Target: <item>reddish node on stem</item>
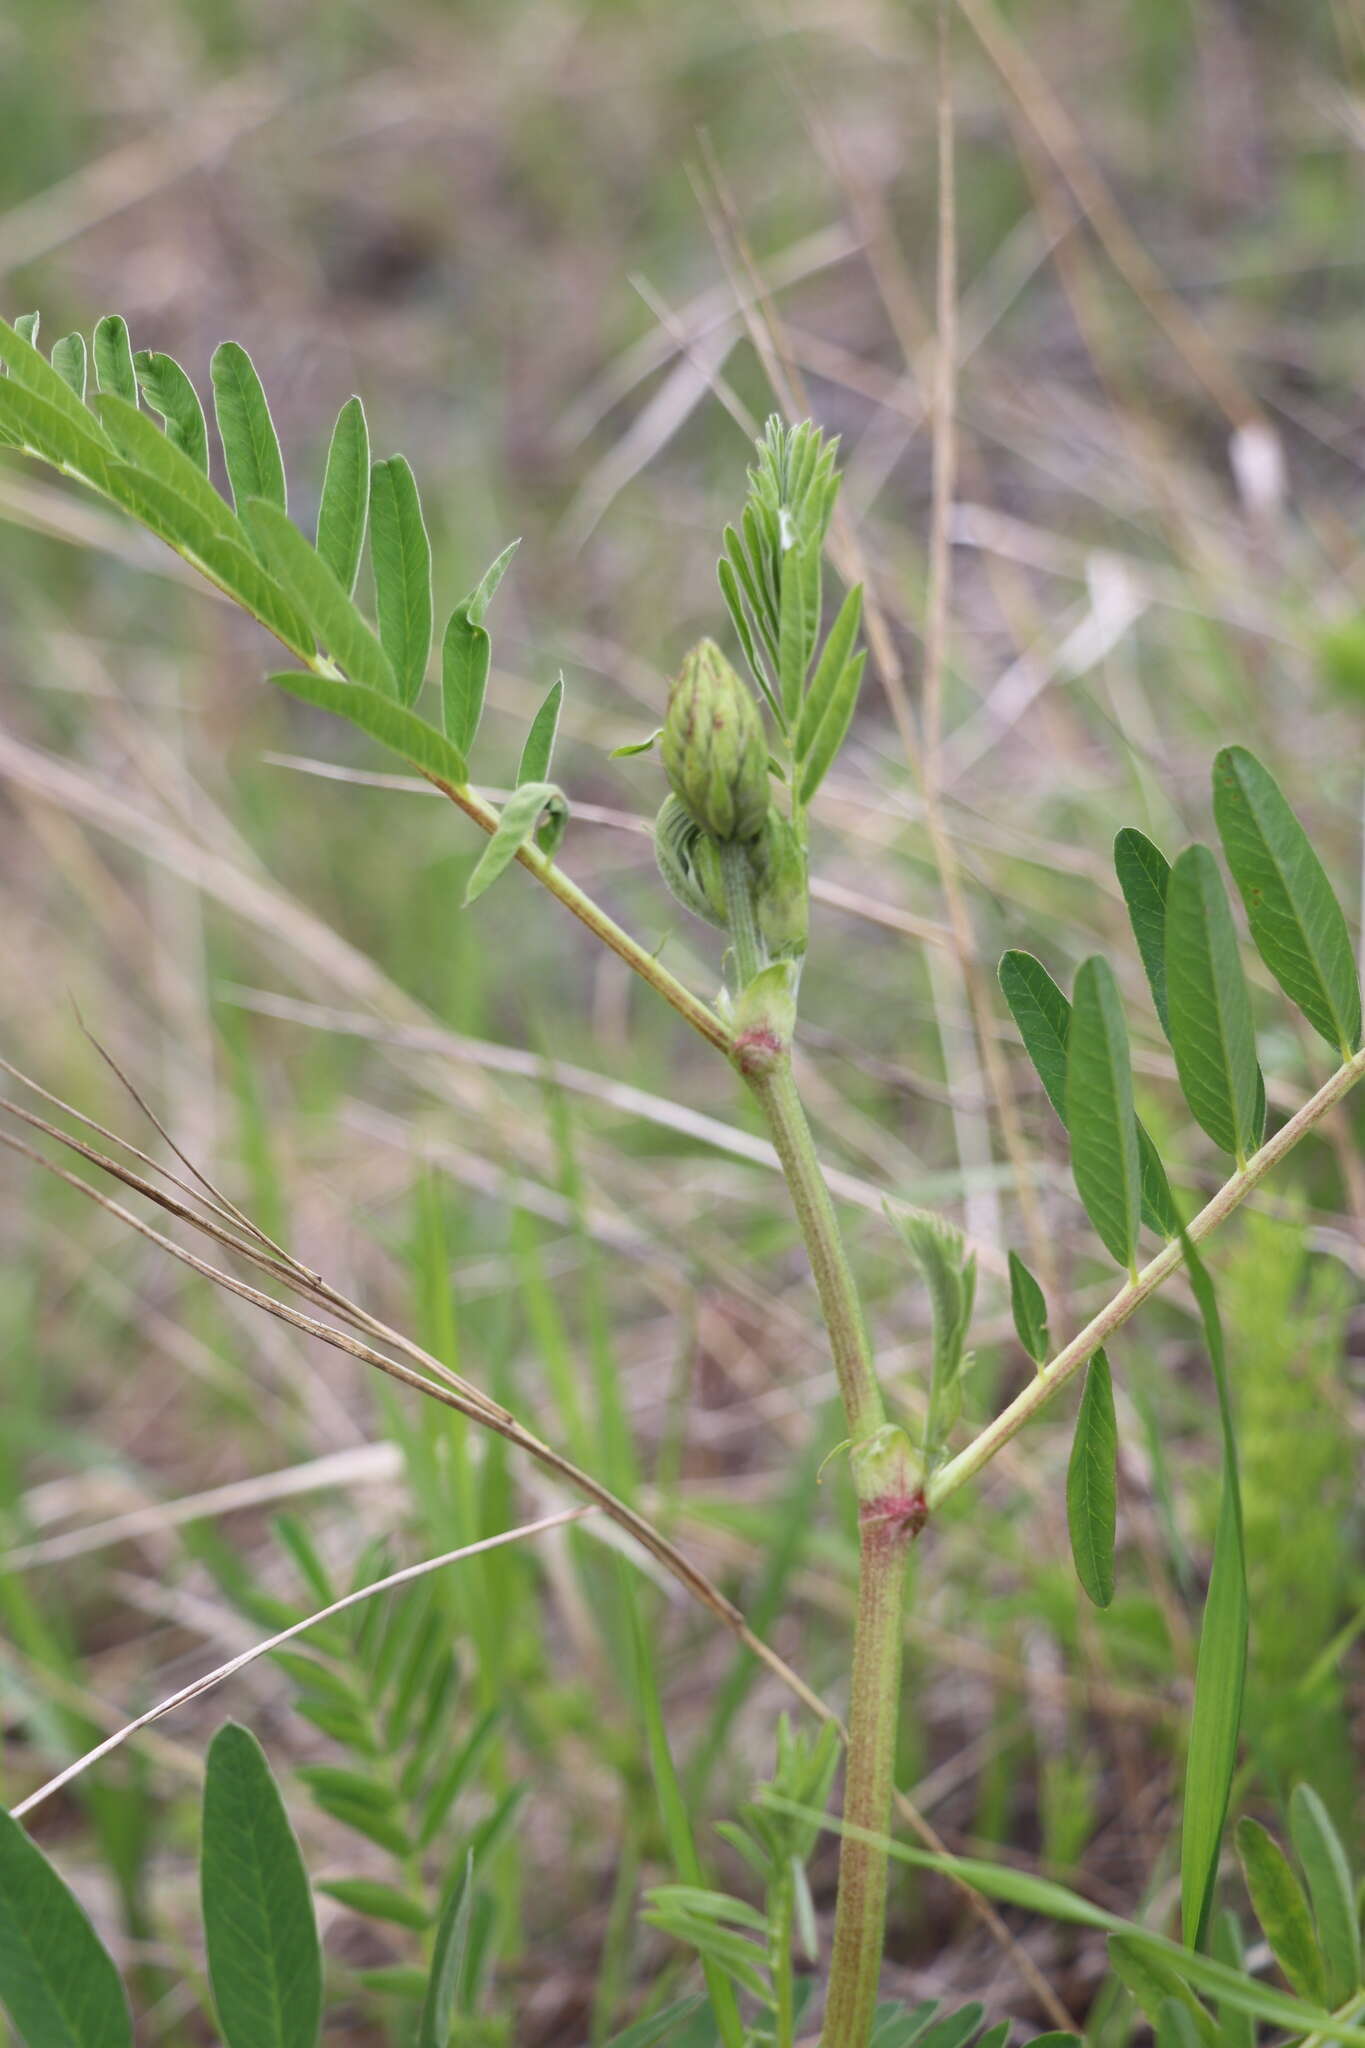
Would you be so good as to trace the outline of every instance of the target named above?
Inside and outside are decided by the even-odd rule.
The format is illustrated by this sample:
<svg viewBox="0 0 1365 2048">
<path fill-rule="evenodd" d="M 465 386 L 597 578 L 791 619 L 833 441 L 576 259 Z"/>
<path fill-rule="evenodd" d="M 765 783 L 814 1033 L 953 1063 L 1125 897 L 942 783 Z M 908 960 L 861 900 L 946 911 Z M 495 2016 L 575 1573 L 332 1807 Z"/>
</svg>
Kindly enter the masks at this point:
<svg viewBox="0 0 1365 2048">
<path fill-rule="evenodd" d="M 920 1534 L 928 1520 L 929 1510 L 923 1488 L 918 1488 L 911 1492 L 896 1491 L 878 1495 L 861 1502 L 859 1508 L 860 1523 L 867 1529 L 877 1528 L 892 1538 L 905 1537 L 912 1541 Z"/>
<path fill-rule="evenodd" d="M 756 1027 L 740 1033 L 732 1042 L 732 1057 L 741 1074 L 751 1078 L 770 1074 L 784 1064 L 789 1056 L 789 1044 L 777 1031 L 763 1027 Z"/>
</svg>

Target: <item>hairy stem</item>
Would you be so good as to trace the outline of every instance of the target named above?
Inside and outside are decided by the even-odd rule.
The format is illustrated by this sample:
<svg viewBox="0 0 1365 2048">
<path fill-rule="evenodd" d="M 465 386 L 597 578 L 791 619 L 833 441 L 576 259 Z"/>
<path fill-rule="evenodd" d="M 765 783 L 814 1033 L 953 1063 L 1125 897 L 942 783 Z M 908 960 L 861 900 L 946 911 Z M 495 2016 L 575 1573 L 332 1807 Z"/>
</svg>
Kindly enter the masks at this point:
<svg viewBox="0 0 1365 2048">
<path fill-rule="evenodd" d="M 720 844 L 719 851 L 730 937 L 734 953 L 738 991 L 742 992 L 754 979 L 764 965 L 764 955 L 758 929 L 752 873 L 747 851 L 739 842 L 731 841 Z"/>
</svg>

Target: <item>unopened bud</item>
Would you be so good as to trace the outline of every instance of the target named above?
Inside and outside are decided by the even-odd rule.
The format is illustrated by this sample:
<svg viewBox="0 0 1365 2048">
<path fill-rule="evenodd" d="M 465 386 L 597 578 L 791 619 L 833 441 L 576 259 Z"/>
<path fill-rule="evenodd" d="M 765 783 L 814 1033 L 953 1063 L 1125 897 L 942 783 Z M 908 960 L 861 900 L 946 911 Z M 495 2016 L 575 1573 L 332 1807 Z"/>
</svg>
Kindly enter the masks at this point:
<svg viewBox="0 0 1365 2048">
<path fill-rule="evenodd" d="M 767 744 L 756 701 L 714 642 L 705 638 L 688 654 L 670 693 L 662 740 L 662 757 L 671 788 L 699 827 L 718 841 L 752 842 L 762 831 L 769 806 Z"/>
<path fill-rule="evenodd" d="M 655 821 L 654 844 L 659 871 L 673 897 L 693 914 L 718 927 L 726 929 L 726 901 L 718 846 L 697 824 L 688 810 L 674 794 L 667 795 Z"/>
</svg>

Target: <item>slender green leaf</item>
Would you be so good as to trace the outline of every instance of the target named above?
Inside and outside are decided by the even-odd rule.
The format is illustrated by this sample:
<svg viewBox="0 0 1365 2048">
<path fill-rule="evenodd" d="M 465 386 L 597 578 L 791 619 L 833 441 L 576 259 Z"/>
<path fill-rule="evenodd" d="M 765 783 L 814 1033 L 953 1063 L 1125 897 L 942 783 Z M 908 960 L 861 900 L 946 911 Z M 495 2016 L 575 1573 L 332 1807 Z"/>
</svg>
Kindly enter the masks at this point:
<svg viewBox="0 0 1365 2048">
<path fill-rule="evenodd" d="M 1309 2000 L 1320 2005 L 1326 1997 L 1326 1974 L 1305 1893 L 1285 1854 L 1265 1828 L 1246 1815 L 1237 1824 L 1235 1835 L 1237 1851 L 1254 1911 L 1280 1967 L 1293 1989 Z"/>
<path fill-rule="evenodd" d="M 404 457 L 396 455 L 372 465 L 370 519 L 372 560 L 380 638 L 398 679 L 400 700 L 410 707 L 420 695 L 430 651 L 433 624 L 430 545 L 412 472 Z"/>
<path fill-rule="evenodd" d="M 311 655 L 310 636 L 292 604 L 252 554 L 214 526 L 164 482 L 129 464 L 110 464 L 110 494 L 137 518 L 239 602 L 301 659 Z"/>
<path fill-rule="evenodd" d="M 167 438 L 199 471 L 207 475 L 209 467 L 208 434 L 202 403 L 188 374 L 174 358 L 162 352 L 143 350 L 134 355 L 134 364 L 140 387 L 147 404 L 163 419 Z"/>
<path fill-rule="evenodd" d="M 418 2028 L 418 2048 L 451 2048 L 468 1945 L 474 1895 L 474 1861 L 471 1853 L 448 1891 L 439 1920 L 430 1975 Z"/>
<path fill-rule="evenodd" d="M 845 667 L 839 677 L 826 711 L 817 728 L 801 770 L 798 788 L 799 801 L 804 806 L 811 801 L 837 755 L 847 734 L 856 706 L 866 659 L 865 651 L 859 651 Z"/>
<path fill-rule="evenodd" d="M 794 546 L 783 557 L 780 589 L 778 670 L 785 724 L 790 728 L 798 716 L 805 682 L 807 657 L 802 551 Z"/>
<path fill-rule="evenodd" d="M 18 1822 L 0 1810 L 0 1998 L 25 2048 L 131 2048 L 133 2033 L 126 1997 L 115 1967 L 74 1895 Z"/>
<path fill-rule="evenodd" d="M 1169 1011 L 1168 1029 L 1183 1093 L 1194 1117 L 1214 1142 L 1243 1161 L 1255 1147 L 1258 1092 L 1254 1025 L 1231 912 L 1215 859 L 1207 847 L 1195 844 L 1181 852 L 1169 875 L 1166 911 L 1166 964 Z"/>
<path fill-rule="evenodd" d="M 137 406 L 138 386 L 127 323 L 121 315 L 111 314 L 101 318 L 94 329 L 93 350 L 97 386 L 101 393 L 113 393 L 130 405 Z"/>
<path fill-rule="evenodd" d="M 860 584 L 849 589 L 832 624 L 800 711 L 794 738 L 794 753 L 798 762 L 803 761 L 810 751 L 820 726 L 829 711 L 837 688 L 847 668 L 861 620 L 863 590 Z"/>
<path fill-rule="evenodd" d="M 352 395 L 341 408 L 330 441 L 319 506 L 317 526 L 317 551 L 347 596 L 353 592 L 361 558 L 369 508 L 370 478 L 370 451 L 367 421 L 360 397 Z"/>
<path fill-rule="evenodd" d="M 102 394 L 96 402 L 100 418 L 112 442 L 125 462 L 162 485 L 190 508 L 199 522 L 217 532 L 246 552 L 251 548 L 244 526 L 193 459 L 149 418 L 116 395 Z"/>
<path fill-rule="evenodd" d="M 318 2037 L 322 2010 L 321 1954 L 310 1890 L 298 1844 L 263 1751 L 248 1730 L 230 1723 L 221 1728 L 209 1749 L 203 1813 L 202 1908 L 209 1971 L 219 2023 L 229 2048 L 312 2048 Z"/>
<path fill-rule="evenodd" d="M 706 2002 L 702 1996 L 694 1996 L 671 2004 L 651 2017 L 637 2022 L 618 2035 L 613 2036 L 606 2048 L 658 2048 L 672 2040 L 677 2028 L 700 2014 Z"/>
<path fill-rule="evenodd" d="M 1207 2048 L 1214 2048 L 1219 2032 L 1211 2016 L 1180 1976 L 1177 1969 L 1159 1953 L 1123 1935 L 1110 1935 L 1107 1945 L 1109 1959 L 1114 1972 L 1145 2016 L 1155 2025 L 1164 2003 L 1172 1997 L 1184 2004 Z"/>
<path fill-rule="evenodd" d="M 397 682 L 384 649 L 327 564 L 277 506 L 262 499 L 244 499 L 241 505 L 242 515 L 265 567 L 277 578 L 316 637 L 352 681 L 394 698 L 397 694 Z"/>
<path fill-rule="evenodd" d="M 103 445 L 105 438 L 100 427 L 66 380 L 19 330 L 0 318 L 0 360 L 8 368 L 11 379 L 68 421 L 87 439 Z"/>
<path fill-rule="evenodd" d="M 1089 1361 L 1068 1468 L 1066 1499 L 1068 1524 L 1074 1564 L 1083 1589 L 1096 1607 L 1110 1606 L 1115 1590 L 1116 1482 L 1117 1432 L 1110 1371 L 1104 1351 L 1099 1349 Z"/>
<path fill-rule="evenodd" d="M 1292 1794 L 1289 1810 L 1292 1841 L 1308 1882 L 1319 1939 L 1328 1976 L 1327 1995 L 1330 2005 L 1339 2006 L 1361 1986 L 1362 1974 L 1360 1926 L 1351 1871 L 1343 1844 L 1319 1795 L 1310 1784 L 1300 1782 Z"/>
<path fill-rule="evenodd" d="M 455 609 L 447 624 L 442 645 L 442 684 L 443 722 L 446 734 L 467 758 L 472 749 L 481 718 L 490 664 L 491 642 L 487 629 L 473 622 L 465 605 Z"/>
<path fill-rule="evenodd" d="M 1011 1250 L 1008 1257 L 1012 1317 L 1019 1342 L 1029 1357 L 1040 1367 L 1047 1362 L 1050 1348 L 1046 1301 L 1039 1283 L 1016 1253 Z"/>
<path fill-rule="evenodd" d="M 1361 998 L 1359 980 L 1344 915 L 1309 839 L 1267 769 L 1243 747 L 1229 747 L 1216 756 L 1213 775 L 1215 818 L 1228 864 L 1240 890 L 1254 942 L 1277 983 L 1330 1045 L 1349 1058 L 1361 1044 Z"/>
<path fill-rule="evenodd" d="M 1166 894 L 1171 865 L 1154 843 L 1134 827 L 1120 830 L 1114 844 L 1115 867 L 1162 1030 L 1169 1035 L 1165 956 L 1166 938 Z"/>
<path fill-rule="evenodd" d="M 290 694 L 340 715 L 445 785 L 461 788 L 467 779 L 463 757 L 437 729 L 406 708 L 360 685 L 305 673 L 281 672 L 270 679 Z"/>
<path fill-rule="evenodd" d="M 496 829 L 469 879 L 464 900 L 467 907 L 493 884 L 529 842 L 543 811 L 558 809 L 562 816 L 568 808 L 563 793 L 550 783 L 526 783 L 515 790 L 504 806 Z"/>
<path fill-rule="evenodd" d="M 51 355 L 52 366 L 68 385 L 81 403 L 85 403 L 87 379 L 87 352 L 84 336 L 77 330 L 60 339 L 53 347 Z"/>
<path fill-rule="evenodd" d="M 1215 1959 L 1242 1974 L 1246 1971 L 1245 1953 L 1240 1924 L 1234 1912 L 1225 1908 L 1213 1919 L 1210 1949 Z M 1220 2048 L 1256 2048 L 1257 2031 L 1254 2019 L 1244 2009 L 1231 2007 L 1224 2001 L 1218 2003 Z"/>
<path fill-rule="evenodd" d="M 524 745 L 516 777 L 517 786 L 530 782 L 542 782 L 547 779 L 551 764 L 564 691 L 564 681 L 562 673 L 552 685 L 536 714 Z"/>
<path fill-rule="evenodd" d="M 1207 2038 L 1201 2031 L 1187 2004 L 1177 1998 L 1168 1998 L 1161 2003 L 1154 2032 L 1156 2048 L 1206 2048 Z"/>
<path fill-rule="evenodd" d="M 262 498 L 284 510 L 287 503 L 285 473 L 280 446 L 262 384 L 247 351 L 236 341 L 226 340 L 215 349 L 210 366 L 216 420 L 234 502 L 239 508 L 247 498 Z"/>
<path fill-rule="evenodd" d="M 38 344 L 40 321 L 40 312 L 34 312 L 17 316 L 14 325 L 15 331 L 35 349 Z"/>
<path fill-rule="evenodd" d="M 430 1924 L 431 1912 L 425 1902 L 388 1884 L 368 1878 L 330 1880 L 319 1883 L 316 1889 L 352 1911 L 372 1919 L 422 1931 Z"/>
<path fill-rule="evenodd" d="M 963 2048 L 976 2032 L 983 2016 L 984 2008 L 980 2003 L 970 2003 L 956 2011 L 943 2016 L 919 2037 L 919 2048 Z"/>
<path fill-rule="evenodd" d="M 1135 1266 L 1141 1196 L 1139 1154 L 1127 1034 L 1118 990 L 1111 970 L 1100 956 L 1092 956 L 1078 969 L 1067 1049 L 1066 1082 L 1067 1125 L 1071 1136 L 1073 1171 L 1080 1196 L 1095 1230 L 1114 1258 L 1131 1271 Z"/>
<path fill-rule="evenodd" d="M 482 625 L 488 608 L 520 546 L 520 539 L 514 539 L 497 556 L 475 588 L 464 601 L 464 608 L 473 624 Z"/>
<path fill-rule="evenodd" d="M 13 376 L 0 379 L 0 427 L 11 444 L 22 447 L 59 468 L 68 470 L 104 493 L 110 490 L 111 451 L 93 416 L 82 407 L 85 426 Z M 70 389 L 59 376 L 56 381 L 74 402 Z"/>
</svg>

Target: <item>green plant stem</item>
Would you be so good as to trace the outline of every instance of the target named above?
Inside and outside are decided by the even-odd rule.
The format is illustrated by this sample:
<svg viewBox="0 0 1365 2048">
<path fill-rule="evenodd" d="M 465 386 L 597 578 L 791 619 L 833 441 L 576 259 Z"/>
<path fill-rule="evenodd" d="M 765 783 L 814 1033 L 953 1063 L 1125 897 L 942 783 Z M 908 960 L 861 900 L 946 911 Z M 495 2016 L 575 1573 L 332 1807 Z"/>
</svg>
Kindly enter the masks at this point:
<svg viewBox="0 0 1365 2048">
<path fill-rule="evenodd" d="M 1168 1279 L 1184 1258 L 1179 1240 L 1172 1240 L 1123 1288 L 972 1442 L 939 1469 L 925 1488 L 931 1512 L 981 1470 L 1084 1365 L 1099 1347 Z M 1210 1234 L 1234 1211 L 1254 1188 L 1365 1076 L 1364 1047 L 1337 1070 L 1321 1088 L 1220 1189 L 1188 1225 L 1188 1236 L 1196 1243 Z"/>
<path fill-rule="evenodd" d="M 752 872 L 748 854 L 744 846 L 736 841 L 721 843 L 719 850 L 730 938 L 735 958 L 738 991 L 742 992 L 754 979 L 765 964 L 764 953 L 758 929 Z"/>
<path fill-rule="evenodd" d="M 861 1833 L 844 1835 L 841 1842 L 835 1928 L 821 2048 L 861 2048 L 869 2037 L 876 2007 L 884 1941 L 888 1862 L 884 1842 L 890 1819 L 903 1657 L 903 1606 L 906 1566 L 915 1526 L 874 1502 L 860 1504 L 859 1582 L 848 1734 L 843 1820 Z"/>
</svg>

